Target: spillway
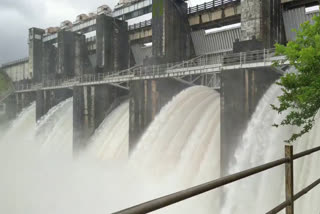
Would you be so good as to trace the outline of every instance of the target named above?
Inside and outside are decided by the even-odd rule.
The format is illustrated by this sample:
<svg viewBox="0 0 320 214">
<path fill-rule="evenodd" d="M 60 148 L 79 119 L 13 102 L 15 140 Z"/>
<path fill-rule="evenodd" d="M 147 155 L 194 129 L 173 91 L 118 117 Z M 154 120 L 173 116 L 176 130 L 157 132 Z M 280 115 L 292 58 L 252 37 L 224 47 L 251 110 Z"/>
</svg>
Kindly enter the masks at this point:
<svg viewBox="0 0 320 214">
<path fill-rule="evenodd" d="M 216 178 L 220 176 L 220 97 L 218 93 L 209 88 L 197 86 L 187 89 L 182 92 L 163 108 L 142 137 L 137 146 L 130 159 L 131 163 L 135 165 L 147 177 L 150 179 L 157 190 L 151 195 L 151 198 L 157 197 L 199 184 Z M 218 194 L 210 193 L 197 198 L 192 199 L 159 212 L 162 213 L 211 213 L 213 209 L 217 208 L 219 200 L 213 200 Z"/>
<path fill-rule="evenodd" d="M 164 107 L 143 135 L 129 158 L 128 153 L 129 102 L 124 102 L 107 117 L 90 140 L 90 145 L 82 157 L 75 160 L 71 159 L 72 133 L 72 99 L 66 100 L 52 109 L 39 121 L 35 124 L 35 103 L 25 109 L 10 126 L 0 140 L 0 167 L 2 171 L 0 182 L 0 212 L 17 214 L 68 213 L 84 214 L 89 213 L 109 213 L 158 197 L 220 177 L 220 98 L 218 93 L 209 88 L 197 86 L 189 88 L 183 91 Z M 220 203 L 221 191 L 213 191 L 156 212 L 173 214 L 180 213 L 216 213 L 231 214 L 236 213 L 245 214 L 262 213 L 270 209 L 284 200 L 284 167 L 280 167 L 270 171 L 230 185 L 223 189 L 224 201 Z M 275 102 L 281 91 L 275 84 L 267 92 L 261 100 L 235 153 L 235 161 L 229 168 L 229 174 L 283 157 L 283 140 L 288 138 L 294 129 L 290 128 L 277 129 L 270 126 L 284 117 L 271 110 L 270 104 Z M 320 177 L 320 173 L 316 170 L 320 155 L 313 155 L 295 162 L 295 184 L 296 192 Z M 320 191 L 315 189 L 296 203 L 296 213 L 316 213 L 320 208 L 318 201 Z M 318 146 L 318 132 L 320 125 L 318 121 L 313 131 L 295 143 L 295 152 L 301 151 Z"/>
<path fill-rule="evenodd" d="M 1 149 L 0 160 L 4 175 L 0 184 L 0 189 L 6 193 L 0 195 L 0 201 L 5 201 L 5 206 L 0 206 L 0 211 L 4 213 L 28 213 L 32 214 L 49 213 L 109 213 L 150 199 L 162 195 L 209 180 L 219 176 L 219 170 L 213 170 L 219 167 L 219 152 L 220 126 L 219 122 L 220 108 L 219 94 L 210 89 L 203 87 L 194 87 L 184 91 L 175 97 L 159 114 L 141 139 L 131 158 L 125 162 L 119 160 L 128 159 L 128 123 L 129 105 L 126 101 L 108 116 L 93 136 L 87 154 L 76 160 L 64 158 L 72 141 L 72 99 L 68 100 L 51 109 L 36 125 L 34 121 L 35 115 L 35 104 L 24 110 L 11 127 L 6 136 L 6 141 Z M 211 203 L 215 195 L 209 194 L 188 203 L 164 211 L 168 213 L 175 213 L 182 208 L 187 213 L 193 213 L 201 209 L 205 213 L 209 213 L 209 209 L 217 204 Z M 26 134 L 16 139 L 15 133 L 20 131 Z M 13 165 L 9 168 L 4 168 L 8 163 Z M 145 149 L 151 150 L 145 154 Z M 195 208 L 194 203 L 199 204 Z"/>
<path fill-rule="evenodd" d="M 220 173 L 220 105 L 220 101 L 219 94 L 211 89 L 204 87 L 192 87 L 182 92 L 163 108 L 142 137 L 129 159 L 129 167 L 133 170 L 142 178 L 144 185 L 137 186 L 140 193 L 136 193 L 134 203 L 123 202 L 121 208 L 143 202 L 147 200 L 174 192 L 219 177 Z M 125 102 L 108 116 L 93 136 L 89 148 L 91 154 L 103 160 L 116 160 L 127 158 L 128 144 L 129 103 Z M 204 213 L 210 213 L 210 210 L 218 206 L 218 200 L 213 200 L 216 195 L 211 193 L 188 202 L 160 211 L 160 213 L 175 213 L 180 212 L 189 213 L 193 213 L 200 210 Z M 109 209 L 115 211 L 118 209 Z M 194 206 L 196 202 L 198 206 Z"/>
</svg>

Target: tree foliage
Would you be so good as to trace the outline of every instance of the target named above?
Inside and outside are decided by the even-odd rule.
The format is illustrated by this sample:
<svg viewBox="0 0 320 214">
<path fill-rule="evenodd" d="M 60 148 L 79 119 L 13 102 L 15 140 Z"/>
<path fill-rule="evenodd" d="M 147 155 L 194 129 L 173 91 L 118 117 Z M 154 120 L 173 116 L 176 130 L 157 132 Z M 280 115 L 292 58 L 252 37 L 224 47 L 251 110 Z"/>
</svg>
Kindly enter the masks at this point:
<svg viewBox="0 0 320 214">
<path fill-rule="evenodd" d="M 301 25 L 300 30 L 294 30 L 297 35 L 296 41 L 290 41 L 286 46 L 277 44 L 276 47 L 276 55 L 284 55 L 286 59 L 281 61 L 275 62 L 277 66 L 285 61 L 289 61 L 290 65 L 295 67 L 297 71 L 296 72 L 288 73 L 280 79 L 280 80 L 277 84 L 282 87 L 283 94 L 278 98 L 280 102 L 279 106 L 272 105 L 272 108 L 279 113 L 289 112 L 280 124 L 275 124 L 276 127 L 290 125 L 296 126 L 300 128 L 300 132 L 294 134 L 285 142 L 294 142 L 295 140 L 311 130 L 314 124 L 316 115 L 320 107 L 320 17 L 316 15 L 313 19 L 314 23 L 312 25 L 309 21 Z"/>
<path fill-rule="evenodd" d="M 4 71 L 0 69 L 0 94 L 9 89 L 10 88 L 9 79 Z"/>
</svg>

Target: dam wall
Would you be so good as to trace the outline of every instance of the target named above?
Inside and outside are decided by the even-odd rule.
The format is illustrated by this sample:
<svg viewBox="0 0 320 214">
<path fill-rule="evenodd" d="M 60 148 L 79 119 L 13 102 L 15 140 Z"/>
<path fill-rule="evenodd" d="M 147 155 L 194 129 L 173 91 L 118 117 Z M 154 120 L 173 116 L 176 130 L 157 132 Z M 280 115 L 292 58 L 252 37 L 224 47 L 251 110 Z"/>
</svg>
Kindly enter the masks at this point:
<svg viewBox="0 0 320 214">
<path fill-rule="evenodd" d="M 190 12 L 185 2 L 181 1 L 154 0 L 152 7 L 152 24 L 144 26 L 144 29 L 152 28 L 152 33 L 147 35 L 149 40 L 136 40 L 131 45 L 130 30 L 126 21 L 118 19 L 102 14 L 96 16 L 94 25 L 78 30 L 61 30 L 57 32 L 55 40 L 51 42 L 43 39 L 45 33 L 43 29 L 33 28 L 29 30 L 29 66 L 32 71 L 33 77 L 32 82 L 41 83 L 50 87 L 45 81 L 70 79 L 78 83 L 63 89 L 41 89 L 29 96 L 27 92 L 20 93 L 25 95 L 11 96 L 7 101 L 12 111 L 11 115 L 15 115 L 31 100 L 36 100 L 36 120 L 38 120 L 54 106 L 65 99 L 73 96 L 73 112 L 74 150 L 78 151 L 85 147 L 89 138 L 105 118 L 125 97 L 129 97 L 129 143 L 131 152 L 141 136 L 163 107 L 177 94 L 191 85 L 205 85 L 205 78 L 197 74 L 159 79 L 149 77 L 143 80 L 137 80 L 141 72 L 150 72 L 144 69 L 119 74 L 133 79 L 114 83 L 108 82 L 108 75 L 126 69 L 130 66 L 137 68 L 141 66 L 164 64 L 169 68 L 173 65 L 172 72 L 187 70 L 189 65 L 205 69 L 206 63 L 211 65 L 216 62 L 190 60 L 195 58 L 195 44 L 191 38 Z M 243 0 L 240 7 L 238 1 L 229 7 L 233 10 L 226 8 L 222 5 L 194 13 L 201 21 L 198 27 L 202 29 L 201 45 L 205 51 L 199 53 L 197 57 L 204 53 L 216 55 L 218 60 L 232 52 L 237 53 L 270 48 L 276 43 L 285 43 L 287 39 L 284 32 L 281 0 L 273 0 L 259 1 L 253 0 Z M 217 89 L 221 95 L 221 149 L 222 165 L 226 166 L 231 163 L 235 145 L 241 137 L 261 97 L 269 87 L 280 75 L 271 68 L 256 67 L 251 69 L 223 70 L 213 74 L 221 77 L 221 88 Z M 84 35 L 93 29 L 97 32 L 95 38 L 89 38 L 92 49 L 88 50 L 88 39 Z M 137 46 L 142 53 L 140 58 L 136 63 L 132 49 L 133 45 Z M 217 27 L 233 24 L 238 21 L 242 22 L 232 29 L 222 30 Z M 92 79 L 105 78 L 98 83 L 85 82 L 88 73 Z M 222 13 L 217 20 L 217 11 Z M 152 45 L 144 44 L 152 40 Z M 235 15 L 236 19 L 229 20 Z"/>
</svg>

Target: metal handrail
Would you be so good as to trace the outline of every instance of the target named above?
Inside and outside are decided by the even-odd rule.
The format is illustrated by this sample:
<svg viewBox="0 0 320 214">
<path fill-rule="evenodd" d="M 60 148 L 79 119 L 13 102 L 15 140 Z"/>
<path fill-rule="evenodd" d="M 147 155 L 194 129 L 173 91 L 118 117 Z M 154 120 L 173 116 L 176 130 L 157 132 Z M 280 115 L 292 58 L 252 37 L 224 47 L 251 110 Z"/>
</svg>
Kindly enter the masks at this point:
<svg viewBox="0 0 320 214">
<path fill-rule="evenodd" d="M 278 60 L 280 58 L 275 58 L 275 49 L 266 49 L 260 50 L 247 52 L 227 54 L 228 55 L 213 53 L 206 54 L 184 62 L 171 63 L 156 65 L 141 66 L 141 65 L 130 68 L 124 70 L 100 74 L 86 74 L 79 76 L 75 77 L 76 80 L 74 85 L 84 83 L 88 83 L 92 82 L 93 84 L 112 79 L 121 79 L 122 82 L 124 77 L 138 78 L 143 79 L 152 76 L 154 77 L 159 76 L 165 76 L 169 73 L 173 73 L 177 76 L 178 75 L 187 75 L 192 73 L 192 71 L 200 69 L 205 70 L 209 65 L 211 69 L 222 70 L 224 66 L 228 66 L 241 65 L 255 63 L 263 63 L 264 65 L 272 63 L 274 60 Z M 34 90 L 36 89 L 50 86 L 51 87 L 64 87 L 62 86 L 70 87 L 70 84 L 66 84 L 69 80 L 63 80 L 56 81 L 58 80 L 49 81 L 45 83 L 39 83 L 35 86 L 29 86 L 31 85 L 23 86 L 19 85 L 16 91 L 29 90 Z M 183 69 L 182 71 L 178 69 Z"/>
<path fill-rule="evenodd" d="M 320 151 L 320 146 L 297 154 L 290 157 L 287 157 L 274 161 L 240 172 L 209 182 L 178 192 L 165 196 L 144 203 L 113 213 L 114 214 L 140 214 L 152 212 L 176 203 L 190 198 L 201 194 L 215 189 L 240 180 L 267 170 L 277 167 L 284 164 L 290 164 L 293 160 L 307 156 L 319 151 Z M 283 209 L 291 205 L 292 206 L 293 201 L 297 200 L 309 191 L 315 187 L 320 184 L 320 179 L 305 188 L 295 195 L 292 202 L 287 200 L 267 213 L 268 214 L 272 214 L 280 212 Z M 292 145 L 286 145 L 286 149 L 289 148 L 292 150 Z"/>
<path fill-rule="evenodd" d="M 206 10 L 217 7 L 221 7 L 221 6 L 229 4 L 235 2 L 240 2 L 240 0 L 214 0 L 212 1 L 203 3 L 203 4 L 198 5 L 191 7 L 188 8 L 188 14 L 191 14 Z"/>
</svg>

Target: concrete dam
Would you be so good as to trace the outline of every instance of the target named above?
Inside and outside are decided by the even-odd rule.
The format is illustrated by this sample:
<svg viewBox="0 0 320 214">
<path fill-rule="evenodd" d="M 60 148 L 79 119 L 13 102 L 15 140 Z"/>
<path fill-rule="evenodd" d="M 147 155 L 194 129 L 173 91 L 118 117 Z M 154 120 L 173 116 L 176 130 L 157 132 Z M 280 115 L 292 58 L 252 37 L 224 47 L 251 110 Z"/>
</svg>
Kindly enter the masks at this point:
<svg viewBox="0 0 320 214">
<path fill-rule="evenodd" d="M 183 0 L 139 0 L 135 1 L 121 1 L 113 10 L 106 5 L 98 8 L 96 14 L 80 14 L 75 22 L 63 21 L 60 26 L 46 29 L 29 28 L 29 54 L 27 58 L 3 64 L 1 68 L 12 80 L 13 90 L 0 97 L 2 114 L 7 120 L 0 132 L 0 163 L 4 175 L 0 187 L 4 192 L 0 197 L 0 211 L 7 213 L 112 213 L 130 206 L 270 161 L 282 155 L 281 144 L 293 129 L 275 129 L 270 126 L 284 117 L 271 110 L 270 104 L 276 103 L 281 90 L 275 83 L 291 66 L 273 67 L 272 62 L 280 57 L 275 55 L 274 44 L 279 43 L 284 44 L 295 39 L 295 35 L 291 30 L 319 13 L 319 2 L 310 0 L 297 1 L 291 0 L 215 0 L 191 7 Z M 246 214 L 265 212 L 282 200 L 284 192 L 276 191 L 284 186 L 281 168 L 270 172 L 177 204 L 157 213 L 199 213 Z M 309 196 L 304 198 L 296 205 L 298 213 L 317 213 L 320 209 L 318 202 L 320 191 L 315 189 Z M 317 138 L 320 124 L 317 120 L 315 129 L 299 141 L 308 143 L 297 143 L 297 152 L 318 146 Z M 298 162 L 296 172 L 305 171 L 306 176 L 299 176 L 296 182 L 297 188 L 303 187 L 320 174 L 317 170 L 308 172 L 302 167 L 308 160 Z M 312 164 L 315 169 L 319 156 L 312 157 Z M 141 22 L 134 21 L 140 17 L 149 17 Z M 271 183 L 275 190 L 267 189 Z"/>
</svg>

